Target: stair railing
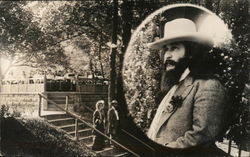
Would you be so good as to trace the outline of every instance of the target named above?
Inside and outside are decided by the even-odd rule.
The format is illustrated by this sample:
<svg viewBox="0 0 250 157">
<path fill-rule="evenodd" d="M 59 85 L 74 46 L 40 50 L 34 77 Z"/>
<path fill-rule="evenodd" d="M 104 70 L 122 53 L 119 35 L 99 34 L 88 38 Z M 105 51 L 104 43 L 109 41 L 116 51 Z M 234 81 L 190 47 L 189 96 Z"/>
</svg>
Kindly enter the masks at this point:
<svg viewBox="0 0 250 157">
<path fill-rule="evenodd" d="M 65 110 L 68 110 L 69 98 L 69 97 L 70 96 L 66 95 L 65 100 L 66 98 L 65 103 L 66 101 L 65 106 Z"/>
<path fill-rule="evenodd" d="M 126 133 L 126 134 L 134 139 L 142 144 L 150 149 L 154 152 L 155 152 L 155 149 L 144 142 L 133 135 L 127 131 L 123 129 L 120 130 L 125 133 Z"/>
<path fill-rule="evenodd" d="M 47 97 L 40 93 L 38 95 L 42 98 L 53 104 L 58 108 L 63 111 L 67 114 L 75 118 L 76 120 L 76 128 L 75 132 L 76 138 L 77 140 L 78 134 L 78 121 L 80 121 L 97 132 L 110 141 L 114 143 L 125 150 L 137 157 L 139 157 L 139 154 L 138 154 L 127 148 L 118 142 L 114 140 L 94 127 L 93 125 L 87 122 L 83 119 L 82 120 L 82 116 L 80 116 L 68 110 L 66 110 L 53 101 L 48 99 Z M 40 116 L 40 113 L 39 114 Z"/>
</svg>

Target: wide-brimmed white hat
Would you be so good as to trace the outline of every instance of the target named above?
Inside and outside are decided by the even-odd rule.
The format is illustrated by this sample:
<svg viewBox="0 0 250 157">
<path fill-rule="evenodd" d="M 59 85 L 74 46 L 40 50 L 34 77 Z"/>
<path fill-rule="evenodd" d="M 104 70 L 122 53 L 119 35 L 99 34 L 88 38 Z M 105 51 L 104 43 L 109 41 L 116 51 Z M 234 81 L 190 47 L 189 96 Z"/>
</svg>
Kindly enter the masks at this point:
<svg viewBox="0 0 250 157">
<path fill-rule="evenodd" d="M 190 41 L 205 45 L 209 46 L 213 46 L 213 41 L 211 37 L 203 33 L 199 32 L 198 31 L 195 24 L 192 20 L 185 18 L 179 18 L 175 19 L 166 23 L 164 27 L 164 37 L 154 42 L 148 44 L 149 47 L 155 49 L 159 49 L 163 47 L 164 45 L 176 42 L 185 41 Z"/>
<path fill-rule="evenodd" d="M 118 104 L 117 100 L 114 100 L 110 103 L 113 104 Z"/>
</svg>

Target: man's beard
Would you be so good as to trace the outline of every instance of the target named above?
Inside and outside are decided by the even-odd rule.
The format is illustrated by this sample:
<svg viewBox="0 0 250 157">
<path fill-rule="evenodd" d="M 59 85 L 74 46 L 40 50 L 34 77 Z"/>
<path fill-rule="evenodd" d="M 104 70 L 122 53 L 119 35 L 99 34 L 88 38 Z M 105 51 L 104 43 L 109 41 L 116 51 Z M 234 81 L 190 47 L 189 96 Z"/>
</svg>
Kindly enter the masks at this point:
<svg viewBox="0 0 250 157">
<path fill-rule="evenodd" d="M 183 58 L 182 60 L 181 58 L 179 62 L 171 61 L 173 60 L 168 60 L 164 63 L 163 70 L 161 78 L 161 85 L 160 83 L 161 92 L 165 94 L 169 91 L 171 87 L 177 83 L 178 83 L 179 80 L 181 75 L 183 74 L 184 70 L 188 67 L 189 59 L 187 58 Z M 167 71 L 166 72 L 166 68 L 167 64 L 173 65 L 175 66 L 174 69 Z"/>
</svg>

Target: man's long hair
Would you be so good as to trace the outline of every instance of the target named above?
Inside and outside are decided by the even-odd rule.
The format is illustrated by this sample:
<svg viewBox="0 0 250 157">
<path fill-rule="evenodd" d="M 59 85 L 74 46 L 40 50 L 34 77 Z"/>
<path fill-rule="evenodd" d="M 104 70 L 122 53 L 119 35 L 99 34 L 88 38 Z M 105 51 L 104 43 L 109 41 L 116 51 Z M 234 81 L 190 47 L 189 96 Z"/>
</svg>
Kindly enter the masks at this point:
<svg viewBox="0 0 250 157">
<path fill-rule="evenodd" d="M 211 54 L 212 47 L 207 46 L 192 42 L 184 42 L 184 43 L 186 50 L 187 55 L 189 55 L 189 65 L 188 65 L 191 75 L 195 78 L 204 79 L 208 79 L 214 76 L 218 71 L 217 71 L 219 63 L 219 61 L 216 57 Z"/>
<path fill-rule="evenodd" d="M 190 75 L 196 79 L 205 79 L 214 78 L 215 73 L 218 68 L 218 65 L 219 61 L 214 58 L 210 53 L 210 52 L 212 48 L 211 47 L 192 42 L 188 41 L 187 41 L 186 41 L 180 43 L 183 43 L 185 47 L 185 57 L 182 59 L 180 61 L 174 70 L 167 72 L 166 72 L 164 68 L 161 69 L 163 69 L 162 73 L 161 78 L 160 88 L 163 95 L 165 95 L 174 84 L 178 83 L 178 79 L 179 80 L 181 75 L 187 67 L 188 67 L 190 71 Z"/>
</svg>

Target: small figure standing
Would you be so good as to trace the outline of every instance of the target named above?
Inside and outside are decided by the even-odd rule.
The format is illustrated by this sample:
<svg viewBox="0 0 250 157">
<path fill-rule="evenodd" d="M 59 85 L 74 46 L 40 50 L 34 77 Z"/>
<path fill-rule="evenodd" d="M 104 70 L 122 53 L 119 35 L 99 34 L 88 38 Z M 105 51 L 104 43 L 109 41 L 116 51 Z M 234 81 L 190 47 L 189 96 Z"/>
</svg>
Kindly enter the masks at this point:
<svg viewBox="0 0 250 157">
<path fill-rule="evenodd" d="M 112 139 L 116 140 L 117 138 L 117 130 L 119 126 L 119 121 L 118 106 L 118 102 L 115 100 L 114 99 L 111 103 L 110 109 L 108 111 L 108 133 Z"/>
<path fill-rule="evenodd" d="M 104 124 L 105 126 L 105 122 L 104 107 L 104 100 L 99 100 L 96 104 L 96 110 L 94 111 L 93 118 L 93 126 L 100 131 L 104 133 L 105 129 Z M 95 136 L 93 140 L 93 143 L 92 150 L 102 150 L 105 146 L 105 140 L 103 136 L 94 130 L 93 133 Z"/>
</svg>

